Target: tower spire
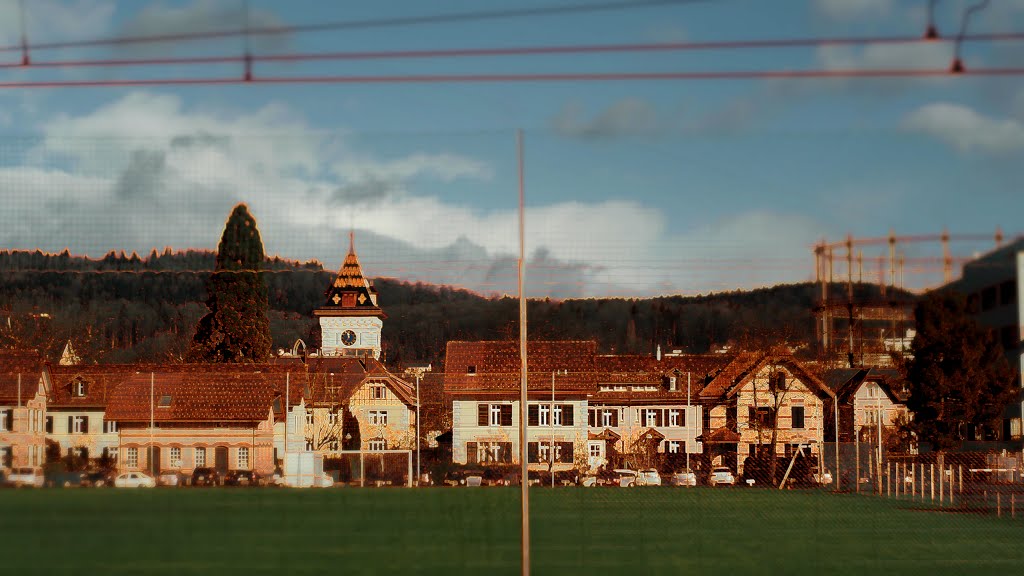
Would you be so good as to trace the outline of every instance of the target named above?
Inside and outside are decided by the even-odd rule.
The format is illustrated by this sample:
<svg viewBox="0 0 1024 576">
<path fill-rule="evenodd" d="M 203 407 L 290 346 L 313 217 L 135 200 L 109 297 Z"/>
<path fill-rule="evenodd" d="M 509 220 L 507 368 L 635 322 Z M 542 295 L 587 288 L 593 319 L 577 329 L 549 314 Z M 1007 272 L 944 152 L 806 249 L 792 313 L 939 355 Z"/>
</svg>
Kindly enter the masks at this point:
<svg viewBox="0 0 1024 576">
<path fill-rule="evenodd" d="M 348 254 L 353 254 L 355 253 L 354 248 L 354 230 L 350 228 L 349 237 L 350 243 L 349 250 Z"/>
</svg>

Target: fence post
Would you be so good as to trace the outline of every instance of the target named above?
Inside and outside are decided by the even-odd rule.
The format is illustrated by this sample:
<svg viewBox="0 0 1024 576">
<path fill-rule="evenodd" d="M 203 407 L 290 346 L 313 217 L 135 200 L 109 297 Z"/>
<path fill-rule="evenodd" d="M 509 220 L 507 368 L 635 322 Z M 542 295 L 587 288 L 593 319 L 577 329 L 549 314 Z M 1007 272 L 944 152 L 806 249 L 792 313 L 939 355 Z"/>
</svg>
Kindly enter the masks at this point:
<svg viewBox="0 0 1024 576">
<path fill-rule="evenodd" d="M 940 476 L 939 481 L 939 503 L 941 507 L 944 499 L 944 472 L 941 467 L 939 471 Z"/>
<path fill-rule="evenodd" d="M 949 466 L 948 470 L 949 472 L 949 502 L 952 507 L 954 504 L 954 486 L 955 488 L 953 470 L 952 466 Z"/>
<path fill-rule="evenodd" d="M 930 477 L 930 500 L 934 502 L 935 498 L 934 467 L 935 469 L 934 463 L 929 465 Z"/>
<path fill-rule="evenodd" d="M 959 492 L 962 496 L 963 491 L 962 472 L 962 465 L 958 465 L 958 470 L 959 488 Z"/>
<path fill-rule="evenodd" d="M 900 464 L 898 461 L 895 465 L 896 471 L 896 481 L 894 487 L 894 494 L 897 499 L 899 498 L 900 486 L 901 481 L 900 468 Z"/>
<path fill-rule="evenodd" d="M 360 448 L 359 456 L 360 466 L 360 487 L 365 487 L 365 474 L 364 457 L 364 453 L 362 448 Z"/>
<path fill-rule="evenodd" d="M 1000 492 L 996 492 L 997 513 L 997 517 L 1001 517 L 1001 494 Z"/>
<path fill-rule="evenodd" d="M 886 496 L 891 498 L 891 482 L 892 472 L 891 474 L 892 465 L 887 462 L 886 469 Z"/>
</svg>

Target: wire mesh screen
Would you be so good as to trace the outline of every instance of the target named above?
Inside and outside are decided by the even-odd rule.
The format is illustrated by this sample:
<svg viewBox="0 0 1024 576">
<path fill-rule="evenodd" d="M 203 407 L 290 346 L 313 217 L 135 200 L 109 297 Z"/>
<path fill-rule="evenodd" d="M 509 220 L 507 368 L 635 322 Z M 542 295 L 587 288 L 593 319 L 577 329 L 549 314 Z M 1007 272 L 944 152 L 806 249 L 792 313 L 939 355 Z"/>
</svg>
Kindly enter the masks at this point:
<svg viewBox="0 0 1024 576">
<path fill-rule="evenodd" d="M 126 7 L 106 2 L 0 2 L 0 233 L 0 485 L 0 535 L 5 564 L 16 573 L 295 573 L 536 574 L 623 572 L 990 574 L 1022 567 L 1021 281 L 1024 253 L 1018 222 L 1023 89 L 1016 50 L 1024 9 L 925 2 L 807 2 L 789 16 L 758 4 L 679 0 L 510 4 L 467 11 L 462 1 L 381 11 L 374 7 L 216 0 Z"/>
</svg>

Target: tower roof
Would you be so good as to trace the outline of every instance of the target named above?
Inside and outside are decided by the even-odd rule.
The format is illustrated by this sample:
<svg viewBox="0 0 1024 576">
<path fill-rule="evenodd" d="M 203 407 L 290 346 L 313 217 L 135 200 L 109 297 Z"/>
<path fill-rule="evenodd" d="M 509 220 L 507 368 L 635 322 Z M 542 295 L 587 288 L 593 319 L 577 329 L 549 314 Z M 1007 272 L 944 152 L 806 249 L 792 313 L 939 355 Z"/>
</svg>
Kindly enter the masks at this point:
<svg viewBox="0 0 1024 576">
<path fill-rule="evenodd" d="M 326 292 L 326 301 L 324 305 L 314 311 L 316 316 L 374 316 L 383 318 L 384 314 L 377 304 L 377 291 L 364 276 L 354 248 L 354 233 L 350 232 L 350 244 L 349 249 L 338 274 L 333 282 Z"/>
</svg>

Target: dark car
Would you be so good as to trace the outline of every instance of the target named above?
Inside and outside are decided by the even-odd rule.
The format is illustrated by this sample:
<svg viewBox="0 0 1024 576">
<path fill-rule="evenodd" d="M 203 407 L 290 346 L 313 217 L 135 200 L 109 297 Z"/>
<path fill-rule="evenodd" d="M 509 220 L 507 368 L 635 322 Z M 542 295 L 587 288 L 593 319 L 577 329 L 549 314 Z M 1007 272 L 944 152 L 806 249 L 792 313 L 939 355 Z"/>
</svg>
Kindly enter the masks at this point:
<svg viewBox="0 0 1024 576">
<path fill-rule="evenodd" d="M 224 485 L 229 486 L 259 486 L 261 482 L 259 475 L 251 470 L 231 470 L 226 474 L 224 481 Z"/>
<path fill-rule="evenodd" d="M 91 472 L 87 472 L 82 479 L 82 486 L 101 487 L 113 486 L 113 474 L 109 471 L 93 471 Z"/>
<path fill-rule="evenodd" d="M 221 479 L 216 469 L 203 467 L 194 469 L 191 478 L 191 486 L 217 486 L 221 484 Z"/>
</svg>

